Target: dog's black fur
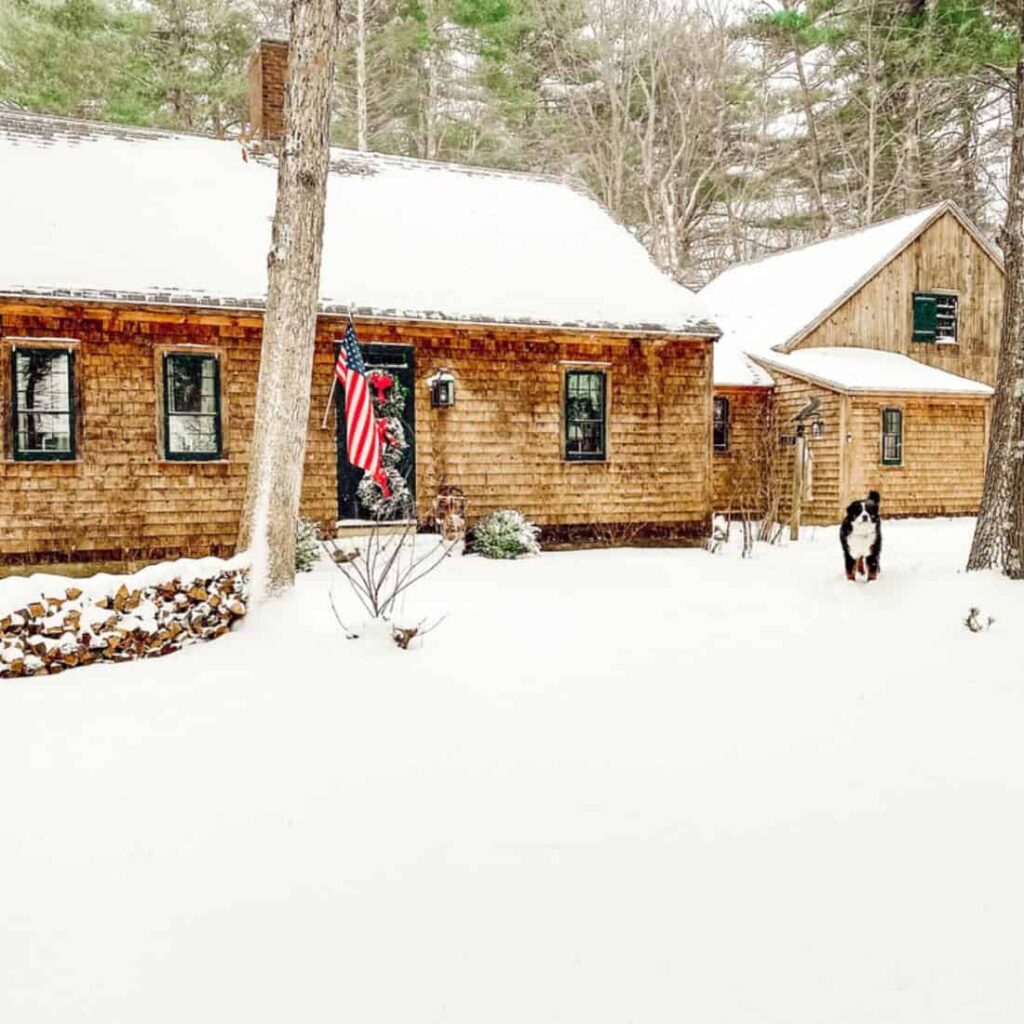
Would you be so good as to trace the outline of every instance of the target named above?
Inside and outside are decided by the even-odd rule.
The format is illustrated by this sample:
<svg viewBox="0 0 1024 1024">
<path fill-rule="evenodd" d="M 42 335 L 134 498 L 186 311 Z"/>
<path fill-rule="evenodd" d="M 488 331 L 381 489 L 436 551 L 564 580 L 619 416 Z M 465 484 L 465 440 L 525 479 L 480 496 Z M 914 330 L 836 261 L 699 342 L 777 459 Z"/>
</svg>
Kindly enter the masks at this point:
<svg viewBox="0 0 1024 1024">
<path fill-rule="evenodd" d="M 865 500 L 852 502 L 848 507 L 840 529 L 840 539 L 843 550 L 846 576 L 850 581 L 855 580 L 858 572 L 866 572 L 869 581 L 877 579 L 880 569 L 880 559 L 882 544 L 882 536 L 879 511 L 880 497 L 878 491 L 871 491 Z"/>
</svg>

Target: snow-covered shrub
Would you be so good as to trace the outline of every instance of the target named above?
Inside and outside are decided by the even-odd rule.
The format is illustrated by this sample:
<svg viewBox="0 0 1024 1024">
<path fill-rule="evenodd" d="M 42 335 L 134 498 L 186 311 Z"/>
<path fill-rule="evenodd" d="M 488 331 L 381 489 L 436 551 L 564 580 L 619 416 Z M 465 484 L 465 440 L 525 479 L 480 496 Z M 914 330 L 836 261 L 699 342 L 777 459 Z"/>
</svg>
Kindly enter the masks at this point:
<svg viewBox="0 0 1024 1024">
<path fill-rule="evenodd" d="M 300 517 L 297 522 L 296 533 L 295 568 L 297 572 L 310 572 L 320 558 L 320 534 L 319 525 L 316 521 Z"/>
<path fill-rule="evenodd" d="M 964 625 L 972 632 L 978 633 L 991 628 L 995 621 L 993 617 L 983 615 L 980 609 L 976 607 L 971 607 L 964 621 Z"/>
<path fill-rule="evenodd" d="M 540 550 L 539 538 L 541 530 L 529 521 L 517 510 L 506 509 L 494 512 L 479 521 L 473 529 L 473 546 L 475 551 L 484 557 L 496 559 L 511 559 L 538 554 Z"/>
</svg>

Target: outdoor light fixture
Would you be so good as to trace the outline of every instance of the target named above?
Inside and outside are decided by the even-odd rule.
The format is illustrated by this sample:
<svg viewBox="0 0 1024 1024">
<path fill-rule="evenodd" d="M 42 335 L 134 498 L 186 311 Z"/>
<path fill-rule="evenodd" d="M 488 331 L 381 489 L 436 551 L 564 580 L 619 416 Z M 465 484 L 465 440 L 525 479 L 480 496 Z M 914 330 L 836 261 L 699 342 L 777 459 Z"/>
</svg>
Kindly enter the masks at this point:
<svg viewBox="0 0 1024 1024">
<path fill-rule="evenodd" d="M 455 377 L 447 368 L 442 368 L 428 380 L 431 390 L 431 405 L 435 408 L 448 408 L 455 405 Z"/>
</svg>

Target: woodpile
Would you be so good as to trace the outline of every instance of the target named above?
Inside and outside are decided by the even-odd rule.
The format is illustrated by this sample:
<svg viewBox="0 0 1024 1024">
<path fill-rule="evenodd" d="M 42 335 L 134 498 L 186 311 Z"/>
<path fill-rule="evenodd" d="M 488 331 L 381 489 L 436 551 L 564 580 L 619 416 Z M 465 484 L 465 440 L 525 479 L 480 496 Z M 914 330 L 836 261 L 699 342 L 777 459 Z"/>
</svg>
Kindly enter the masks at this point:
<svg viewBox="0 0 1024 1024">
<path fill-rule="evenodd" d="M 95 600 L 87 600 L 80 589 L 70 585 L 59 595 L 44 596 L 0 617 L 0 678 L 55 674 L 70 668 L 97 662 L 118 662 L 165 655 L 193 643 L 214 639 L 227 633 L 233 624 L 246 614 L 247 588 L 243 570 L 227 570 L 211 576 L 185 580 L 179 579 L 131 590 L 125 583 L 114 593 Z"/>
</svg>

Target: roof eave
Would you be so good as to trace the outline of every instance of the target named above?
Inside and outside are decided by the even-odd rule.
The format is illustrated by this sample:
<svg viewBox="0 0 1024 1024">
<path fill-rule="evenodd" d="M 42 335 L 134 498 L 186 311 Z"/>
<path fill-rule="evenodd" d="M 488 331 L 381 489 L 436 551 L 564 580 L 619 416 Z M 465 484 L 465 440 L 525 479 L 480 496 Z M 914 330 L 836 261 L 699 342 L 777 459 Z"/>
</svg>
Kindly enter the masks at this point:
<svg viewBox="0 0 1024 1024">
<path fill-rule="evenodd" d="M 853 397 L 888 396 L 943 397 L 986 400 L 992 397 L 993 392 L 986 393 L 948 389 L 934 389 L 860 387 L 842 384 L 803 370 L 783 365 L 758 357 L 751 357 L 768 368 L 836 393 Z"/>
<path fill-rule="evenodd" d="M 483 315 L 459 317 L 437 311 L 407 311 L 327 303 L 318 305 L 318 317 L 351 316 L 367 320 L 443 325 L 554 330 L 568 332 L 581 331 L 669 338 L 687 338 L 716 341 L 721 333 L 717 326 L 705 320 L 692 325 L 671 326 L 644 322 L 572 321 L 556 321 L 521 318 L 489 318 Z M 26 300 L 200 310 L 206 312 L 218 312 L 261 315 L 265 312 L 265 301 L 165 293 L 156 294 L 82 289 L 0 289 L 0 300 Z"/>
</svg>

